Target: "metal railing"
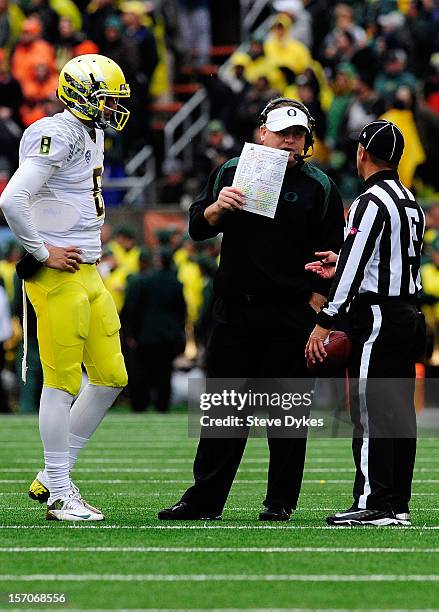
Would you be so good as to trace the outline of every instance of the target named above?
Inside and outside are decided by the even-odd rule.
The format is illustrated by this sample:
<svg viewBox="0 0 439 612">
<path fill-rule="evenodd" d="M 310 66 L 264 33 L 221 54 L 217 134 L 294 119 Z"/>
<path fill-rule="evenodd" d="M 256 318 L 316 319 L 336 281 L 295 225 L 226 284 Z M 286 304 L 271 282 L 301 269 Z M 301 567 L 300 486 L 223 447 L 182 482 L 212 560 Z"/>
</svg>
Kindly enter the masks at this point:
<svg viewBox="0 0 439 612">
<path fill-rule="evenodd" d="M 195 138 L 202 132 L 209 122 L 209 104 L 207 92 L 204 88 L 200 88 L 170 120 L 164 127 L 164 149 L 165 159 L 174 158 L 183 153 L 184 162 L 189 166 L 192 158 L 191 154 Z M 246 40 L 258 18 L 265 7 L 270 4 L 271 0 L 241 0 L 241 24 L 242 40 Z M 261 29 L 266 28 L 266 24 L 262 24 Z M 181 135 L 176 135 L 180 129 Z M 227 63 L 220 68 L 220 72 Z"/>
<path fill-rule="evenodd" d="M 271 0 L 241 0 L 241 40 L 245 42 L 253 28 L 254 25 L 261 13 L 268 4 L 271 4 Z"/>
<path fill-rule="evenodd" d="M 181 155 L 186 166 L 190 166 L 193 158 L 193 152 L 196 137 L 201 134 L 208 124 L 210 117 L 208 96 L 206 91 L 202 86 L 164 126 L 164 159 L 174 159 Z M 126 191 L 123 198 L 123 203 L 133 206 L 144 206 L 145 193 L 153 184 L 156 178 L 156 172 L 154 152 L 152 146 L 146 145 L 126 164 L 125 169 L 127 176 L 122 178 L 105 178 L 105 189 Z M 241 0 L 241 27 L 242 41 L 247 39 L 256 21 L 265 7 L 269 4 L 271 0 Z M 220 73 L 226 69 L 227 61 L 220 69 Z"/>
<path fill-rule="evenodd" d="M 167 123 L 164 128 L 164 153 L 165 159 L 175 158 L 182 153 L 185 163 L 189 165 L 192 157 L 191 150 L 193 147 L 195 137 L 202 132 L 209 122 L 209 105 L 207 93 L 204 88 L 200 88 L 184 105 Z M 181 132 L 180 136 L 177 135 Z"/>
<path fill-rule="evenodd" d="M 192 159 L 194 140 L 206 127 L 210 119 L 208 97 L 204 88 L 200 88 L 166 124 L 164 128 L 164 159 L 171 159 L 183 154 L 184 162 L 189 166 Z M 156 178 L 156 169 L 154 152 L 152 146 L 146 145 L 125 165 L 126 177 L 118 178 L 105 177 L 104 186 L 105 190 L 117 190 L 126 191 L 122 203 L 132 206 L 144 206 L 145 200 L 145 193 L 153 184 Z"/>
<path fill-rule="evenodd" d="M 127 177 L 117 178 L 106 177 L 104 183 L 104 190 L 116 190 L 127 191 L 124 195 L 122 203 L 132 206 L 143 206 L 145 193 L 153 184 L 156 177 L 156 172 L 154 152 L 152 146 L 146 145 L 134 155 L 125 166 Z"/>
<path fill-rule="evenodd" d="M 246 18 L 241 22 L 242 28 L 242 42 L 235 51 L 238 52 L 247 53 L 249 48 L 249 40 L 251 29 L 253 26 L 260 13 L 270 0 L 241 0 L 245 4 L 250 4 L 254 2 L 250 11 Z M 230 58 L 229 58 L 219 67 L 218 76 L 227 83 L 229 83 L 231 76 L 229 73 L 231 65 Z M 258 35 L 265 36 L 268 31 L 271 17 L 267 17 L 253 32 L 253 35 Z"/>
</svg>

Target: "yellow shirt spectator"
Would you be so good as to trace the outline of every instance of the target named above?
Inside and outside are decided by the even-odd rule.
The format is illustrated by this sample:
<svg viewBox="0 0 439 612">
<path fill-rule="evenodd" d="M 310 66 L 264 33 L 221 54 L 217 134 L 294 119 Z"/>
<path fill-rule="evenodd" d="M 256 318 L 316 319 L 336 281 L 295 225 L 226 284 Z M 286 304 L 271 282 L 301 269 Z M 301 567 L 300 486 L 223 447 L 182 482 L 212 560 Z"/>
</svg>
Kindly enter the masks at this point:
<svg viewBox="0 0 439 612">
<path fill-rule="evenodd" d="M 112 271 L 110 275 L 104 277 L 104 283 L 112 294 L 119 312 L 123 306 L 125 295 L 126 280 L 129 274 L 138 272 L 140 267 L 139 262 L 141 249 L 136 245 L 135 234 L 131 227 L 124 226 L 115 229 L 115 239 L 109 242 L 108 246 L 113 256 L 116 263 L 116 269 Z"/>
<path fill-rule="evenodd" d="M 202 302 L 203 278 L 199 265 L 190 259 L 190 253 L 184 248 L 179 248 L 174 255 L 174 261 L 178 269 L 177 279 L 183 284 L 183 293 L 187 305 L 188 317 L 188 321 L 193 325 L 198 318 Z"/>
<path fill-rule="evenodd" d="M 127 250 L 121 245 L 117 241 L 112 241 L 108 244 L 116 260 L 118 267 L 124 270 L 127 275 L 133 273 L 138 272 L 139 268 L 139 264 L 140 248 L 137 246 L 133 246 L 131 249 Z"/>
<path fill-rule="evenodd" d="M 12 303 L 14 299 L 14 284 L 15 266 L 15 262 L 11 262 L 6 260 L 0 260 L 0 276 L 3 280 L 5 289 L 10 303 Z"/>
<path fill-rule="evenodd" d="M 280 14 L 276 16 L 271 29 L 271 32 L 264 45 L 264 49 L 266 57 L 276 67 L 285 66 L 294 71 L 296 75 L 300 74 L 306 70 L 311 65 L 312 61 L 311 55 L 307 47 L 302 43 L 291 38 L 290 34 L 291 20 L 288 16 Z"/>
<path fill-rule="evenodd" d="M 50 6 L 60 17 L 64 17 L 68 18 L 71 22 L 74 30 L 77 31 L 81 30 L 82 26 L 82 19 L 81 14 L 78 8 L 75 3 L 71 0 L 50 0 Z"/>
<path fill-rule="evenodd" d="M 436 303 L 422 307 L 425 313 L 429 324 L 433 326 L 439 324 L 439 267 L 433 263 L 426 263 L 421 268 L 421 273 L 423 288 L 426 295 L 432 297 L 436 297 L 437 299 Z"/>
<path fill-rule="evenodd" d="M 413 179 L 417 166 L 424 162 L 426 158 L 424 149 L 422 145 L 414 119 L 413 111 L 405 109 L 399 109 L 391 108 L 379 118 L 393 122 L 399 128 L 403 134 L 405 142 L 405 148 L 398 169 L 400 178 L 403 184 L 410 188 L 413 186 Z"/>
<path fill-rule="evenodd" d="M 239 52 L 236 53 L 231 56 L 230 61 L 232 66 L 240 66 L 244 67 L 244 77 L 249 83 L 253 84 L 261 77 L 266 77 L 268 80 L 271 88 L 282 93 L 286 85 L 286 80 L 282 73 L 263 52 L 263 48 L 261 44 L 261 54 L 256 57 L 252 58 L 250 54 Z"/>
</svg>

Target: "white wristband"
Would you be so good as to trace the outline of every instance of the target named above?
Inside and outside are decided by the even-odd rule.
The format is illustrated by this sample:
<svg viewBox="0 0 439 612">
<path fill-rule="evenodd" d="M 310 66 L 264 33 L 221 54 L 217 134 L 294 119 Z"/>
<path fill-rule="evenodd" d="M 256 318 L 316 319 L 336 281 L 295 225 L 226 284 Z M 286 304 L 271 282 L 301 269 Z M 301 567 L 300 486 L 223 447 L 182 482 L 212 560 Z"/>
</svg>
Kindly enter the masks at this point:
<svg viewBox="0 0 439 612">
<path fill-rule="evenodd" d="M 32 254 L 37 260 L 41 262 L 45 262 L 49 257 L 50 254 L 48 250 L 45 246 L 46 245 L 42 245 L 42 246 L 32 253 Z"/>
</svg>

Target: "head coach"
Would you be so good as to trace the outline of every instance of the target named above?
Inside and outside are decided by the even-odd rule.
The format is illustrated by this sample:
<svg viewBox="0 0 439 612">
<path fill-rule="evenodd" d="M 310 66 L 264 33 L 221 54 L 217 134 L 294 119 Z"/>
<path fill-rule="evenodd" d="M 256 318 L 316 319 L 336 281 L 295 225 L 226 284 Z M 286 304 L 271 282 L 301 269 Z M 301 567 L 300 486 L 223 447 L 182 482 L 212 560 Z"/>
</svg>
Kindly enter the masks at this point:
<svg viewBox="0 0 439 612">
<path fill-rule="evenodd" d="M 308 341 L 306 351 L 313 360 L 320 359 L 326 354 L 323 343 L 339 316 L 347 312 L 351 338 L 353 342 L 353 355 L 349 368 L 351 398 L 350 407 L 354 427 L 353 450 L 356 472 L 353 492 L 354 504 L 349 510 L 327 517 L 327 523 L 335 525 L 410 525 L 409 504 L 416 449 L 416 424 L 414 402 L 415 359 L 425 340 L 425 329 L 422 316 L 418 311 L 418 295 L 421 289 L 419 270 L 425 221 L 423 212 L 412 194 L 400 181 L 397 170 L 404 148 L 404 138 L 398 127 L 389 121 L 377 120 L 363 127 L 358 139 L 357 160 L 358 175 L 365 181 L 363 193 L 353 202 L 348 215 L 345 232 L 345 241 L 340 252 L 328 301 L 317 317 L 317 324 Z M 338 258 L 334 253 L 318 253 L 324 263 L 314 262 L 306 267 L 324 278 L 332 277 L 334 268 L 324 265 Z"/>
<path fill-rule="evenodd" d="M 307 376 L 303 353 L 307 339 L 329 289 L 325 280 L 304 270 L 304 266 L 324 244 L 330 251 L 342 245 L 344 220 L 342 202 L 335 186 L 323 172 L 304 161 L 313 145 L 312 133 L 314 121 L 304 104 L 291 99 L 279 98 L 270 102 L 260 115 L 260 132 L 262 145 L 290 152 L 274 220 L 242 209 L 246 199 L 241 190 L 231 187 L 239 158 L 228 161 L 212 173 L 203 191 L 190 208 L 189 232 L 193 239 L 201 241 L 223 233 L 220 265 L 214 281 L 215 301 L 212 328 L 206 354 L 207 376 L 211 378 L 298 378 Z M 245 437 L 237 439 L 201 438 L 194 463 L 195 484 L 186 491 L 180 501 L 173 507 L 159 512 L 158 519 L 173 520 L 220 519 L 246 444 Z M 301 485 L 306 445 L 306 439 L 269 438 L 270 459 L 267 492 L 260 520 L 288 520 L 297 503 Z"/>
</svg>

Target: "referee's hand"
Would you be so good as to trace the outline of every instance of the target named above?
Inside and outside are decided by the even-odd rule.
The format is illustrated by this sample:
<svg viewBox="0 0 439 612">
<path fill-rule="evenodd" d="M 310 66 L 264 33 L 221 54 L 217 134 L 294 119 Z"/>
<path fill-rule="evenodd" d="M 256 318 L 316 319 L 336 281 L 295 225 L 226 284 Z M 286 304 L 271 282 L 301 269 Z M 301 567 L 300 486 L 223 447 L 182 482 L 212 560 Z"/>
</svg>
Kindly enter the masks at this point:
<svg viewBox="0 0 439 612">
<path fill-rule="evenodd" d="M 330 330 L 323 328 L 317 324 L 311 333 L 306 345 L 305 352 L 305 358 L 309 358 L 313 364 L 318 360 L 318 361 L 322 362 L 327 355 L 324 346 L 324 342 L 328 336 L 330 332 Z"/>
<path fill-rule="evenodd" d="M 331 251 L 327 251 L 323 252 L 315 252 L 315 254 L 319 259 L 319 260 L 307 263 L 305 266 L 305 270 L 312 272 L 316 274 L 325 279 L 330 279 L 334 277 L 335 273 L 335 266 L 338 258 L 337 254 Z"/>
</svg>

